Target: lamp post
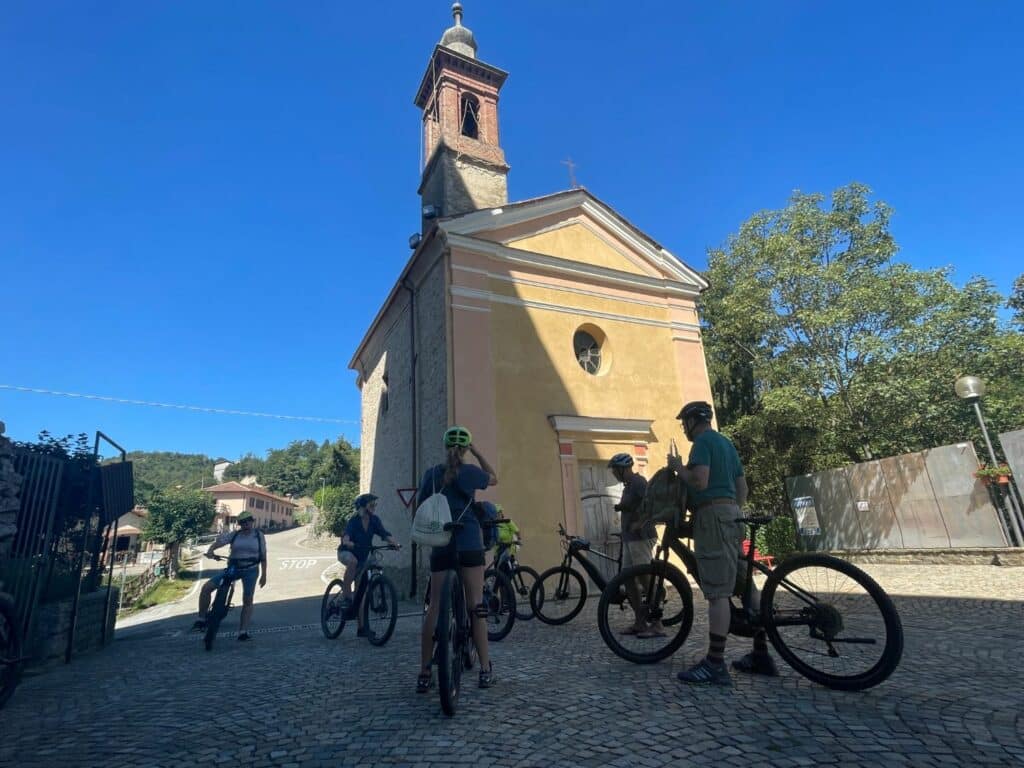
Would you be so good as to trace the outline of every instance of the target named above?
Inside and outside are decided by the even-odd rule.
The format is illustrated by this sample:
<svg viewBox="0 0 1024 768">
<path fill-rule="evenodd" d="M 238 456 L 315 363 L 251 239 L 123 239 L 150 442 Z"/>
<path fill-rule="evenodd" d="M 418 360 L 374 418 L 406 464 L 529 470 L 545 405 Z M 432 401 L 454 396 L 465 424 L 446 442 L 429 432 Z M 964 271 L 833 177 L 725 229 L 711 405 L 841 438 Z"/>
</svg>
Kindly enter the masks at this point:
<svg viewBox="0 0 1024 768">
<path fill-rule="evenodd" d="M 973 406 L 986 446 L 991 464 L 994 467 L 998 465 L 994 449 L 988 433 L 980 405 L 980 400 L 986 391 L 984 382 L 976 376 L 966 375 L 957 379 L 954 386 L 957 396 L 969 403 Z M 1024 545 L 1024 539 L 1018 519 L 1020 513 L 1011 492 L 1008 497 L 1010 504 L 1007 517 L 1018 547 Z"/>
</svg>

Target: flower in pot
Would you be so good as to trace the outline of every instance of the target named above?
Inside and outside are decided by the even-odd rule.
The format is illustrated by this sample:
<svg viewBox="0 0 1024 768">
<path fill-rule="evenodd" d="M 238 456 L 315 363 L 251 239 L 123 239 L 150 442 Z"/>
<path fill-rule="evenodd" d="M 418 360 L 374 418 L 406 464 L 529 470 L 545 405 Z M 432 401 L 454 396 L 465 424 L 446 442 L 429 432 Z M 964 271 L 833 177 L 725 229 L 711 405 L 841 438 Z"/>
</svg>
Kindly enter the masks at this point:
<svg viewBox="0 0 1024 768">
<path fill-rule="evenodd" d="M 1005 464 L 989 467 L 985 465 L 981 465 L 974 475 L 986 484 L 996 482 L 1002 484 L 1008 484 L 1012 473 L 1009 467 Z"/>
</svg>

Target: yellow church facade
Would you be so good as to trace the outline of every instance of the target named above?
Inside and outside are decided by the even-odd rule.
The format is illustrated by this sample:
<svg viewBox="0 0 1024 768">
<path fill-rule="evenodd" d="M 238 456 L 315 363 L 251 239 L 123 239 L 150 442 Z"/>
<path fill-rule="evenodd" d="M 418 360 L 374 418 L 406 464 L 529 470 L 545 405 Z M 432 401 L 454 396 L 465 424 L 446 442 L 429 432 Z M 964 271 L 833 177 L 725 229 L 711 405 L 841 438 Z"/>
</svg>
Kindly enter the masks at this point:
<svg viewBox="0 0 1024 768">
<path fill-rule="evenodd" d="M 575 189 L 520 202 L 507 202 L 505 157 L 498 142 L 497 100 L 506 74 L 476 59 L 475 40 L 458 15 L 435 49 L 415 102 L 423 111 L 425 145 L 422 235 L 413 240 L 414 252 L 350 361 L 362 393 L 361 485 L 385 499 L 380 509 L 390 530 L 407 542 L 411 511 L 402 507 L 395 490 L 414 486 L 427 468 L 443 459 L 442 433 L 449 424 L 469 427 L 478 448 L 493 463 L 500 483 L 478 497 L 495 501 L 518 523 L 524 537 L 522 560 L 542 570 L 560 559 L 558 523 L 602 546 L 618 526 L 612 509 L 619 492 L 605 466 L 615 452 L 631 453 L 642 475 L 663 465 L 673 438 L 685 451 L 685 442 L 675 416 L 684 401 L 711 399 L 696 303 L 706 284 L 700 275 L 587 190 Z M 391 565 L 412 570 L 411 579 L 422 566 L 405 556 Z"/>
</svg>

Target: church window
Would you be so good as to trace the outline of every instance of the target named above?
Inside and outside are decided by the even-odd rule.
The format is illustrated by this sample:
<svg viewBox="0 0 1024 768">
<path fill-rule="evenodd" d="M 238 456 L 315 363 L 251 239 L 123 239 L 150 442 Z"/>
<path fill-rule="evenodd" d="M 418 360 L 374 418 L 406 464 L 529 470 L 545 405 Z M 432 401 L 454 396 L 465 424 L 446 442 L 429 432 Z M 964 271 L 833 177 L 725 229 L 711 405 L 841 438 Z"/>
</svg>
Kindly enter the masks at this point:
<svg viewBox="0 0 1024 768">
<path fill-rule="evenodd" d="M 598 335 L 603 336 L 603 334 L 594 334 L 598 329 L 590 327 L 582 327 L 575 332 L 573 339 L 573 346 L 576 359 L 583 370 L 592 375 L 596 375 L 602 370 L 602 340 L 599 340 Z"/>
<path fill-rule="evenodd" d="M 464 94 L 461 99 L 461 106 L 460 110 L 461 118 L 461 134 L 473 139 L 479 139 L 479 114 L 480 108 L 479 101 L 473 96 L 469 94 Z"/>
</svg>

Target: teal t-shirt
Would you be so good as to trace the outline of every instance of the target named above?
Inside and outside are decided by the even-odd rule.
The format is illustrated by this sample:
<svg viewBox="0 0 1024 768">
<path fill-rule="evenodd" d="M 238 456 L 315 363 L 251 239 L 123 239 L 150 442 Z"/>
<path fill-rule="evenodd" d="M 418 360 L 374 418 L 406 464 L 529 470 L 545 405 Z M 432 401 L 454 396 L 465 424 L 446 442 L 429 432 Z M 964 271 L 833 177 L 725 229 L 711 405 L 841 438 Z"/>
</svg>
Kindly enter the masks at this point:
<svg viewBox="0 0 1024 768">
<path fill-rule="evenodd" d="M 731 441 L 716 431 L 709 428 L 699 435 L 693 443 L 688 462 L 688 467 L 705 466 L 710 467 L 708 487 L 700 492 L 690 489 L 694 503 L 713 498 L 736 498 L 736 478 L 743 476 L 744 471 L 736 449 Z"/>
</svg>

